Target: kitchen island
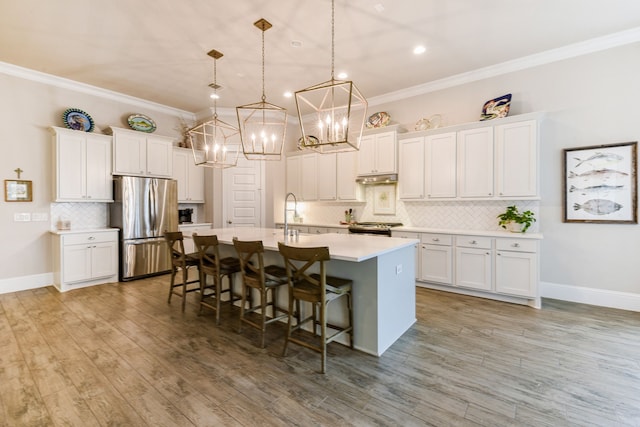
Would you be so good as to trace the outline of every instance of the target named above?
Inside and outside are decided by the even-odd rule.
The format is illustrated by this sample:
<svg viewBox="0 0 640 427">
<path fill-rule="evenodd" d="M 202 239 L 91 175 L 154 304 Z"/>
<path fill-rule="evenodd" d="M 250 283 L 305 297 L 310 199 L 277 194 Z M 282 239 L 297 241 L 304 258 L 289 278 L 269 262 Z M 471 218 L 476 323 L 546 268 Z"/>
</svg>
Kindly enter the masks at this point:
<svg viewBox="0 0 640 427">
<path fill-rule="evenodd" d="M 236 236 L 240 240 L 261 240 L 265 248 L 265 263 L 283 265 L 283 260 L 278 251 L 278 242 L 283 242 L 289 246 L 306 247 L 325 246 L 329 247 L 331 259 L 327 264 L 327 274 L 352 279 L 353 283 L 354 337 L 354 347 L 359 350 L 379 357 L 405 332 L 416 322 L 415 279 L 415 250 L 419 240 L 359 235 L 337 234 L 327 234 L 313 235 L 301 234 L 297 237 L 285 237 L 283 231 L 279 229 L 247 228 L 232 228 L 199 230 L 198 235 L 216 235 L 221 244 L 221 256 L 235 256 L 232 239 Z M 329 305 L 328 315 L 330 323 L 345 324 L 346 311 L 341 304 Z M 282 308 L 287 306 L 287 295 L 282 295 L 278 303 Z"/>
</svg>

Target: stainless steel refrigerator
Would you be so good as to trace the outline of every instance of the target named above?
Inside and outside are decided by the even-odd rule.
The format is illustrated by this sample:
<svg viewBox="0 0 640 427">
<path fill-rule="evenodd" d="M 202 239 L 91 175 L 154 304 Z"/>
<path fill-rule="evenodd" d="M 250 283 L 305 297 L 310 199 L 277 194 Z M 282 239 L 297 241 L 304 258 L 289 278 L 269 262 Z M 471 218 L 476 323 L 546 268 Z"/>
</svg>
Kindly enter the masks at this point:
<svg viewBox="0 0 640 427">
<path fill-rule="evenodd" d="M 178 231 L 178 221 L 177 181 L 169 179 L 152 178 L 125 176 L 116 176 L 114 180 L 114 203 L 110 204 L 110 225 L 120 229 L 120 280 L 125 281 L 167 272 L 171 264 L 164 236 L 164 231 Z"/>
</svg>

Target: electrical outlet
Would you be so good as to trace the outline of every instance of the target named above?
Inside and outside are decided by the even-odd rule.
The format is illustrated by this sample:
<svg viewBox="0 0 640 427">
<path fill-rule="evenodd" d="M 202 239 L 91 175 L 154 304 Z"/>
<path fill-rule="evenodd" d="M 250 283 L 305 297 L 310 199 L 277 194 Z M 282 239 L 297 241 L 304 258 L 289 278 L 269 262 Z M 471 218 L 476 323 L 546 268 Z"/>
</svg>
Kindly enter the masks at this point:
<svg viewBox="0 0 640 427">
<path fill-rule="evenodd" d="M 47 213 L 40 213 L 34 212 L 31 217 L 32 219 L 32 221 L 48 221 L 49 218 Z"/>
<path fill-rule="evenodd" d="M 398 264 L 400 265 L 396 265 L 396 275 L 398 275 L 402 273 L 402 264 Z"/>
<path fill-rule="evenodd" d="M 31 214 L 29 213 L 14 213 L 14 221 L 17 222 L 30 222 L 31 220 Z"/>
</svg>

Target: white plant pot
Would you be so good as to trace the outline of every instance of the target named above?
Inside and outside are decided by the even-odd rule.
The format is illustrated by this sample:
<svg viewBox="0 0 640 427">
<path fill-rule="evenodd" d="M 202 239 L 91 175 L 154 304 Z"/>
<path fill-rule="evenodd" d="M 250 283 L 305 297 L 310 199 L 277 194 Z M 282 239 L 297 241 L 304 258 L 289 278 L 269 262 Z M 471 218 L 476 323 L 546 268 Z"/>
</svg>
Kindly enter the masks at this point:
<svg viewBox="0 0 640 427">
<path fill-rule="evenodd" d="M 523 231 L 525 224 L 513 222 L 508 222 L 510 223 L 505 224 L 508 231 L 515 233 L 522 233 L 525 231 Z"/>
</svg>

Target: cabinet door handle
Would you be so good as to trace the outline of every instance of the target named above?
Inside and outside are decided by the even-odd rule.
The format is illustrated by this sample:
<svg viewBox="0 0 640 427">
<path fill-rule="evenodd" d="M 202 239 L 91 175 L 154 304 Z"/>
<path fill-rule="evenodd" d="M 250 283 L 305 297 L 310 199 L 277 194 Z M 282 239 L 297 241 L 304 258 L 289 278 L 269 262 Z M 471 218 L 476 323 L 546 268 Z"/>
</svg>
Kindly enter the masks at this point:
<svg viewBox="0 0 640 427">
<path fill-rule="evenodd" d="M 90 236 L 89 238 L 88 236 L 88 240 L 95 240 L 95 237 L 94 236 Z"/>
<path fill-rule="evenodd" d="M 490 255 L 490 252 L 486 252 L 486 255 Z"/>
<path fill-rule="evenodd" d="M 497 253 L 497 256 L 501 256 L 501 253 Z"/>
<path fill-rule="evenodd" d="M 519 243 L 516 243 L 512 244 L 512 247 L 516 247 L 516 248 L 520 247 L 520 244 Z"/>
<path fill-rule="evenodd" d="M 438 238 L 432 238 L 432 241 L 438 242 L 441 240 Z"/>
<path fill-rule="evenodd" d="M 475 245 L 477 244 L 477 241 L 473 240 L 468 243 Z"/>
</svg>

